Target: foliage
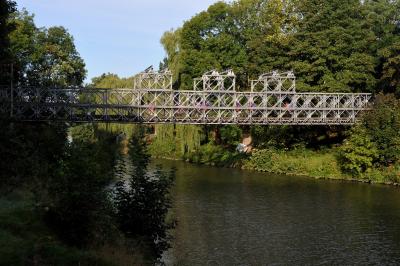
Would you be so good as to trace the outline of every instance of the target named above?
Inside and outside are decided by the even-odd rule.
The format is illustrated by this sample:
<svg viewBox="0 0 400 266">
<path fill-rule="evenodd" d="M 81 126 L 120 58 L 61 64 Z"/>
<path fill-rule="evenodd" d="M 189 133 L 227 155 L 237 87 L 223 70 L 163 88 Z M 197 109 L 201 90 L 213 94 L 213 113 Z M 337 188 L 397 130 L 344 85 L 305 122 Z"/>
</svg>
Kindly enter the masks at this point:
<svg viewBox="0 0 400 266">
<path fill-rule="evenodd" d="M 187 154 L 193 152 L 197 151 L 200 147 L 202 141 L 205 137 L 203 132 L 199 126 L 183 125 L 157 125 L 155 128 L 155 137 L 150 145 L 149 150 L 150 154 L 157 157 L 157 156 L 169 158 L 181 158 Z"/>
<path fill-rule="evenodd" d="M 382 0 L 376 1 L 366 1 L 352 0 L 344 2 L 339 0 L 327 1 L 242 0 L 229 3 L 219 2 L 210 6 L 207 11 L 199 13 L 176 30 L 167 31 L 161 40 L 167 55 L 167 62 L 177 79 L 176 86 L 183 89 L 191 88 L 192 79 L 211 69 L 221 69 L 232 68 L 238 75 L 238 88 L 246 88 L 248 79 L 255 78 L 260 74 L 273 69 L 294 70 L 298 78 L 297 88 L 301 91 L 340 91 L 351 92 L 376 90 L 377 78 L 382 76 L 380 65 L 384 62 L 383 77 L 392 74 L 398 64 L 396 60 L 396 35 L 399 31 L 396 23 L 400 14 L 397 1 Z"/>
<path fill-rule="evenodd" d="M 384 89 L 385 92 L 389 92 L 394 93 L 398 96 L 400 96 L 400 36 L 396 43 L 395 43 L 380 50 L 380 53 L 384 62 L 382 67 L 381 85 Z"/>
<path fill-rule="evenodd" d="M 223 143 L 229 145 L 233 146 L 238 144 L 241 140 L 242 136 L 242 130 L 239 126 L 233 125 L 227 125 L 229 126 L 224 126 L 219 129 L 220 137 Z"/>
<path fill-rule="evenodd" d="M 116 215 L 120 230 L 125 233 L 128 238 L 142 238 L 151 248 L 155 256 L 159 258 L 164 250 L 169 247 L 169 235 L 168 230 L 173 228 L 173 223 L 166 221 L 168 212 L 171 207 L 171 200 L 169 193 L 174 180 L 175 174 L 173 170 L 170 172 L 165 172 L 157 167 L 154 171 L 149 171 L 148 166 L 150 157 L 147 152 L 145 143 L 142 135 L 137 136 L 133 136 L 130 142 L 130 163 L 132 170 L 127 183 L 123 179 L 117 183 L 115 195 Z"/>
<path fill-rule="evenodd" d="M 107 192 L 107 187 L 113 179 L 113 169 L 116 150 L 113 136 L 103 139 L 96 138 L 94 131 L 91 125 L 78 127 L 73 129 L 73 142 L 69 144 L 65 151 L 66 155 L 61 162 L 59 170 L 56 176 L 51 180 L 50 187 L 50 208 L 46 218 L 50 227 L 54 228 L 62 240 L 71 245 L 79 247 L 85 246 L 91 243 L 100 243 L 107 239 L 107 233 L 111 224 L 111 208 Z M 114 150 L 109 148 L 115 146 Z"/>
<path fill-rule="evenodd" d="M 312 149 L 320 149 L 325 147 L 329 147 L 342 141 L 344 137 L 342 131 L 343 127 L 323 126 L 295 126 L 297 127 L 289 126 L 253 126 L 251 129 L 251 134 L 253 138 L 254 146 L 258 148 L 262 148 L 289 149 L 293 149 L 299 146 L 305 146 Z"/>
<path fill-rule="evenodd" d="M 118 88 L 133 88 L 134 82 L 134 77 L 124 78 L 120 78 L 118 75 L 110 73 L 106 73 L 108 74 L 102 74 L 101 76 L 92 78 L 92 82 L 89 87 L 100 88 L 107 88 L 111 89 Z"/>
<path fill-rule="evenodd" d="M 342 164 L 343 170 L 355 176 L 360 176 L 364 173 L 370 171 L 374 164 L 377 168 L 386 167 L 391 167 L 391 169 L 396 169 L 393 165 L 397 165 L 400 161 L 400 100 L 396 99 L 394 95 L 383 95 L 381 94 L 376 96 L 373 108 L 364 115 L 362 123 L 353 128 L 348 139 L 340 149 L 339 156 L 339 160 Z"/>
<path fill-rule="evenodd" d="M 0 199 L 0 260 L 2 265 L 85 265 L 112 265 L 99 257 L 92 251 L 79 250 L 67 246 L 58 240 L 56 235 L 43 223 L 42 212 L 37 210 L 30 194 L 25 191 L 20 191 L 6 197 L 2 196 Z"/>
<path fill-rule="evenodd" d="M 374 162 L 378 156 L 378 151 L 374 143 L 372 142 L 365 129 L 361 127 L 354 127 L 352 131 L 350 138 L 346 140 L 339 150 L 338 157 L 339 162 L 343 171 L 350 174 L 354 176 L 360 176 L 364 173 L 368 171 L 372 168 Z"/>
<path fill-rule="evenodd" d="M 56 124 L 52 125 L 40 124 L 25 124 L 24 126 L 6 121 L 0 119 L 0 125 L 2 129 L 0 132 L 0 152 L 2 155 L 2 160 L 0 160 L 0 189 L 3 193 L 13 191 L 15 188 L 27 186 L 34 192 L 37 197 L 36 200 L 40 201 L 47 196 L 42 190 L 47 191 L 48 181 L 56 172 L 59 166 L 58 162 L 63 157 L 66 137 L 66 129 L 64 125 Z"/>
<path fill-rule="evenodd" d="M 14 25 L 7 23 L 11 14 L 15 11 L 16 5 L 15 1 L 7 0 L 2 0 L 4 1 L 0 1 L 0 63 L 11 63 L 6 61 L 11 58 L 10 57 L 10 51 L 9 34 L 13 29 Z"/>
<path fill-rule="evenodd" d="M 25 9 L 20 12 L 15 12 L 13 17 L 10 19 L 10 23 L 16 25 L 16 29 L 10 34 L 11 50 L 16 64 L 19 77 L 19 82 L 29 85 L 52 86 L 74 86 L 81 85 L 86 75 L 85 64 L 76 49 L 73 38 L 64 27 L 37 28 L 34 22 L 34 16 L 29 14 Z"/>
<path fill-rule="evenodd" d="M 286 151 L 271 149 L 261 149 L 253 152 L 250 158 L 245 162 L 243 167 L 247 169 L 281 174 L 298 175 L 304 175 L 319 178 L 338 178 L 342 176 L 339 166 L 334 155 L 330 150 L 323 152 L 324 151 L 317 152 L 304 149 L 299 149 L 290 151 Z"/>
<path fill-rule="evenodd" d="M 260 55 L 258 50 L 260 46 L 268 47 L 263 41 L 279 40 L 284 39 L 280 30 L 284 23 L 290 24 L 294 21 L 288 11 L 291 10 L 291 4 L 282 2 L 278 0 L 268 1 L 259 1 L 247 0 L 230 3 L 218 2 L 210 6 L 207 11 L 201 12 L 188 21 L 180 28 L 175 31 L 167 31 L 161 39 L 167 54 L 167 61 L 169 66 L 176 75 L 178 87 L 183 89 L 191 87 L 192 79 L 211 69 L 224 69 L 231 68 L 238 73 L 238 84 L 239 88 L 245 88 L 249 77 L 259 74 L 260 69 L 265 67 L 259 63 L 265 55 Z"/>
<path fill-rule="evenodd" d="M 246 154 L 242 154 L 228 150 L 221 146 L 216 145 L 211 142 L 201 146 L 199 150 L 187 154 L 184 158 L 188 161 L 194 163 L 210 165 L 223 167 L 238 166 L 241 160 L 247 156 Z"/>
<path fill-rule="evenodd" d="M 331 92 L 340 91 L 344 92 L 373 91 L 376 82 L 375 75 L 375 68 L 378 62 L 376 57 L 375 34 L 363 15 L 367 12 L 366 7 L 358 0 L 343 1 L 339 0 L 332 0 L 328 1 L 299 1 L 298 10 L 302 17 L 297 26 L 290 45 L 289 56 L 290 63 L 286 66 L 293 69 L 298 77 L 297 88 L 301 91 L 324 91 Z"/>
<path fill-rule="evenodd" d="M 72 143 L 67 141 L 67 125 L 63 123 L 16 124 L 0 119 L 0 152 L 3 156 L 0 165 L 0 186 L 2 197 L 0 201 L 0 232 L 1 238 L 0 261 L 12 265 L 26 264 L 55 265 L 65 264 L 98 265 L 114 264 L 108 258 L 106 263 L 96 255 L 82 250 L 88 248 L 100 248 L 106 251 L 108 242 L 118 234 L 114 220 L 108 188 L 113 180 L 116 149 L 115 134 L 107 132 L 100 126 L 89 125 L 74 127 L 68 132 L 73 138 Z M 11 1 L 0 1 L 0 46 L 1 60 L 13 61 L 16 70 L 18 85 L 29 86 L 82 86 L 86 73 L 84 64 L 75 47 L 73 38 L 64 27 L 37 28 L 34 22 L 34 17 L 25 10 L 8 15 L 14 10 L 15 3 Z M 9 212 L 3 213 L 2 207 L 4 197 L 18 190 L 29 196 L 28 202 L 16 210 L 16 214 Z M 127 252 L 123 239 L 116 245 Z M 118 252 L 114 252 L 109 257 L 115 257 Z M 15 204 L 16 200 L 12 199 L 10 204 Z"/>
<path fill-rule="evenodd" d="M 211 5 L 207 10 L 196 15 L 186 22 L 179 29 L 167 31 L 160 40 L 166 52 L 166 62 L 174 74 L 175 81 L 174 87 L 178 89 L 191 89 L 192 79 L 211 69 L 223 69 L 232 68 L 238 76 L 237 82 L 239 90 L 248 89 L 248 79 L 255 79 L 262 73 L 276 69 L 283 70 L 293 70 L 297 77 L 297 90 L 324 92 L 396 91 L 397 85 L 397 73 L 399 68 L 397 51 L 400 10 L 398 1 L 385 0 L 369 1 L 350 0 L 344 2 L 340 0 L 328 1 L 241 0 L 228 3 L 220 2 Z M 297 127 L 253 127 L 252 131 L 256 146 L 263 147 L 292 148 L 299 144 L 312 148 L 317 148 L 321 145 L 329 145 L 340 143 L 344 136 L 340 129 L 324 127 Z M 158 142 L 161 146 L 166 143 L 171 147 L 170 151 L 177 150 L 171 138 L 167 142 Z"/>
<path fill-rule="evenodd" d="M 396 99 L 393 95 L 383 95 L 381 94 L 376 97 L 372 111 L 367 112 L 363 120 L 363 125 L 371 139 L 375 144 L 378 149 L 378 163 L 387 166 L 400 161 L 400 100 Z"/>
</svg>

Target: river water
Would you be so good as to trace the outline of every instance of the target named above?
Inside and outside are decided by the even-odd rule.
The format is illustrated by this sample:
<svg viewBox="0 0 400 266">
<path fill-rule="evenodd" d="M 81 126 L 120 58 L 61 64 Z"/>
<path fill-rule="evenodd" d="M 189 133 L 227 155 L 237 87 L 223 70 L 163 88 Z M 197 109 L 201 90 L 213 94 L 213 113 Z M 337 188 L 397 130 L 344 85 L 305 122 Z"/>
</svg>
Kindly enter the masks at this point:
<svg viewBox="0 0 400 266">
<path fill-rule="evenodd" d="M 171 249 L 163 256 L 167 265 L 316 265 L 400 265 L 400 190 L 394 187 L 309 179 L 307 178 L 282 176 L 230 169 L 202 166 L 170 161 L 156 161 L 166 167 L 177 167 L 177 178 L 174 190 L 174 214 L 178 222 Z"/>
</svg>

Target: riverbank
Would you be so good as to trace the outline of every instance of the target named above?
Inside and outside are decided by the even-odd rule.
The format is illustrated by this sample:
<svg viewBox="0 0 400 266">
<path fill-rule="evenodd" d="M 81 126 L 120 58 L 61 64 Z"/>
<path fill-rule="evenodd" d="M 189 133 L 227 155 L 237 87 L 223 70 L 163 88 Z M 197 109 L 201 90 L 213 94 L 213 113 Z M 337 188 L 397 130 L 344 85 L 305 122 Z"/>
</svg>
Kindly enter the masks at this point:
<svg viewBox="0 0 400 266">
<path fill-rule="evenodd" d="M 161 158 L 171 160 L 182 160 L 189 163 L 209 165 L 219 167 L 239 168 L 244 170 L 286 175 L 293 176 L 305 176 L 317 179 L 338 180 L 375 184 L 381 184 L 395 186 L 400 186 L 400 171 L 395 167 L 391 167 L 383 169 L 373 169 L 358 177 L 343 173 L 337 160 L 337 151 L 334 149 L 328 149 L 320 151 L 315 151 L 306 149 L 288 150 L 262 149 L 253 151 L 251 155 L 246 155 L 235 152 L 229 151 L 221 147 L 215 146 L 209 144 L 204 146 L 197 152 L 189 154 L 180 158 L 171 156 L 158 156 L 153 153 L 153 158 Z"/>
</svg>

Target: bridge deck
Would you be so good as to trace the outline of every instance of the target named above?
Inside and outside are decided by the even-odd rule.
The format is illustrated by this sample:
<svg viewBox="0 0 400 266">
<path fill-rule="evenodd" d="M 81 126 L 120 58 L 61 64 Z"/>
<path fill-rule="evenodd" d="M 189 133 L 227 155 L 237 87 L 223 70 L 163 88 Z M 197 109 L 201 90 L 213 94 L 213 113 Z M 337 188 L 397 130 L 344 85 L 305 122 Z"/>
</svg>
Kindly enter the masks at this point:
<svg viewBox="0 0 400 266">
<path fill-rule="evenodd" d="M 372 94 L 322 93 L 270 92 L 201 91 L 179 91 L 160 89 L 91 89 L 87 88 L 67 89 L 48 89 L 20 87 L 13 89 L 13 93 L 8 90 L 2 90 L 0 109 L 4 112 L 10 113 L 15 120 L 24 121 L 60 121 L 83 122 L 118 122 L 151 124 L 162 123 L 193 124 L 223 124 L 260 125 L 269 124 L 318 125 L 347 125 L 355 123 L 360 117 L 361 111 L 368 110 Z"/>
</svg>

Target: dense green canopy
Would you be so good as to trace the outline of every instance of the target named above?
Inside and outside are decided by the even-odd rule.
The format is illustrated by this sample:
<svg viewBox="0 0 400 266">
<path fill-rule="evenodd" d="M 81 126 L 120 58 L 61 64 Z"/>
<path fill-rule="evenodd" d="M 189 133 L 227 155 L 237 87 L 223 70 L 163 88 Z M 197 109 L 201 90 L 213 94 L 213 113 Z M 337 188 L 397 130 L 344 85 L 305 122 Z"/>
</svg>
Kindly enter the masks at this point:
<svg viewBox="0 0 400 266">
<path fill-rule="evenodd" d="M 249 78 L 255 78 L 261 73 L 275 69 L 295 71 L 298 78 L 297 89 L 301 91 L 325 91 L 329 92 L 340 91 L 349 92 L 387 90 L 394 91 L 398 87 L 399 73 L 399 19 L 400 12 L 399 1 L 385 0 L 368 1 L 352 0 L 291 0 L 287 1 L 277 0 L 242 0 L 229 3 L 219 2 L 185 22 L 180 29 L 166 32 L 161 40 L 167 54 L 167 62 L 176 77 L 176 87 L 187 89 L 191 87 L 192 78 L 199 76 L 207 70 L 232 68 L 238 75 L 238 85 L 245 89 Z"/>
<path fill-rule="evenodd" d="M 9 23 L 15 26 L 15 30 L 10 35 L 11 51 L 13 58 L 13 62 L 19 74 L 19 82 L 30 85 L 53 86 L 76 86 L 82 84 L 86 75 L 85 64 L 76 49 L 73 38 L 64 27 L 37 28 L 34 22 L 34 16 L 29 14 L 25 9 L 21 11 L 13 13 Z"/>
</svg>

